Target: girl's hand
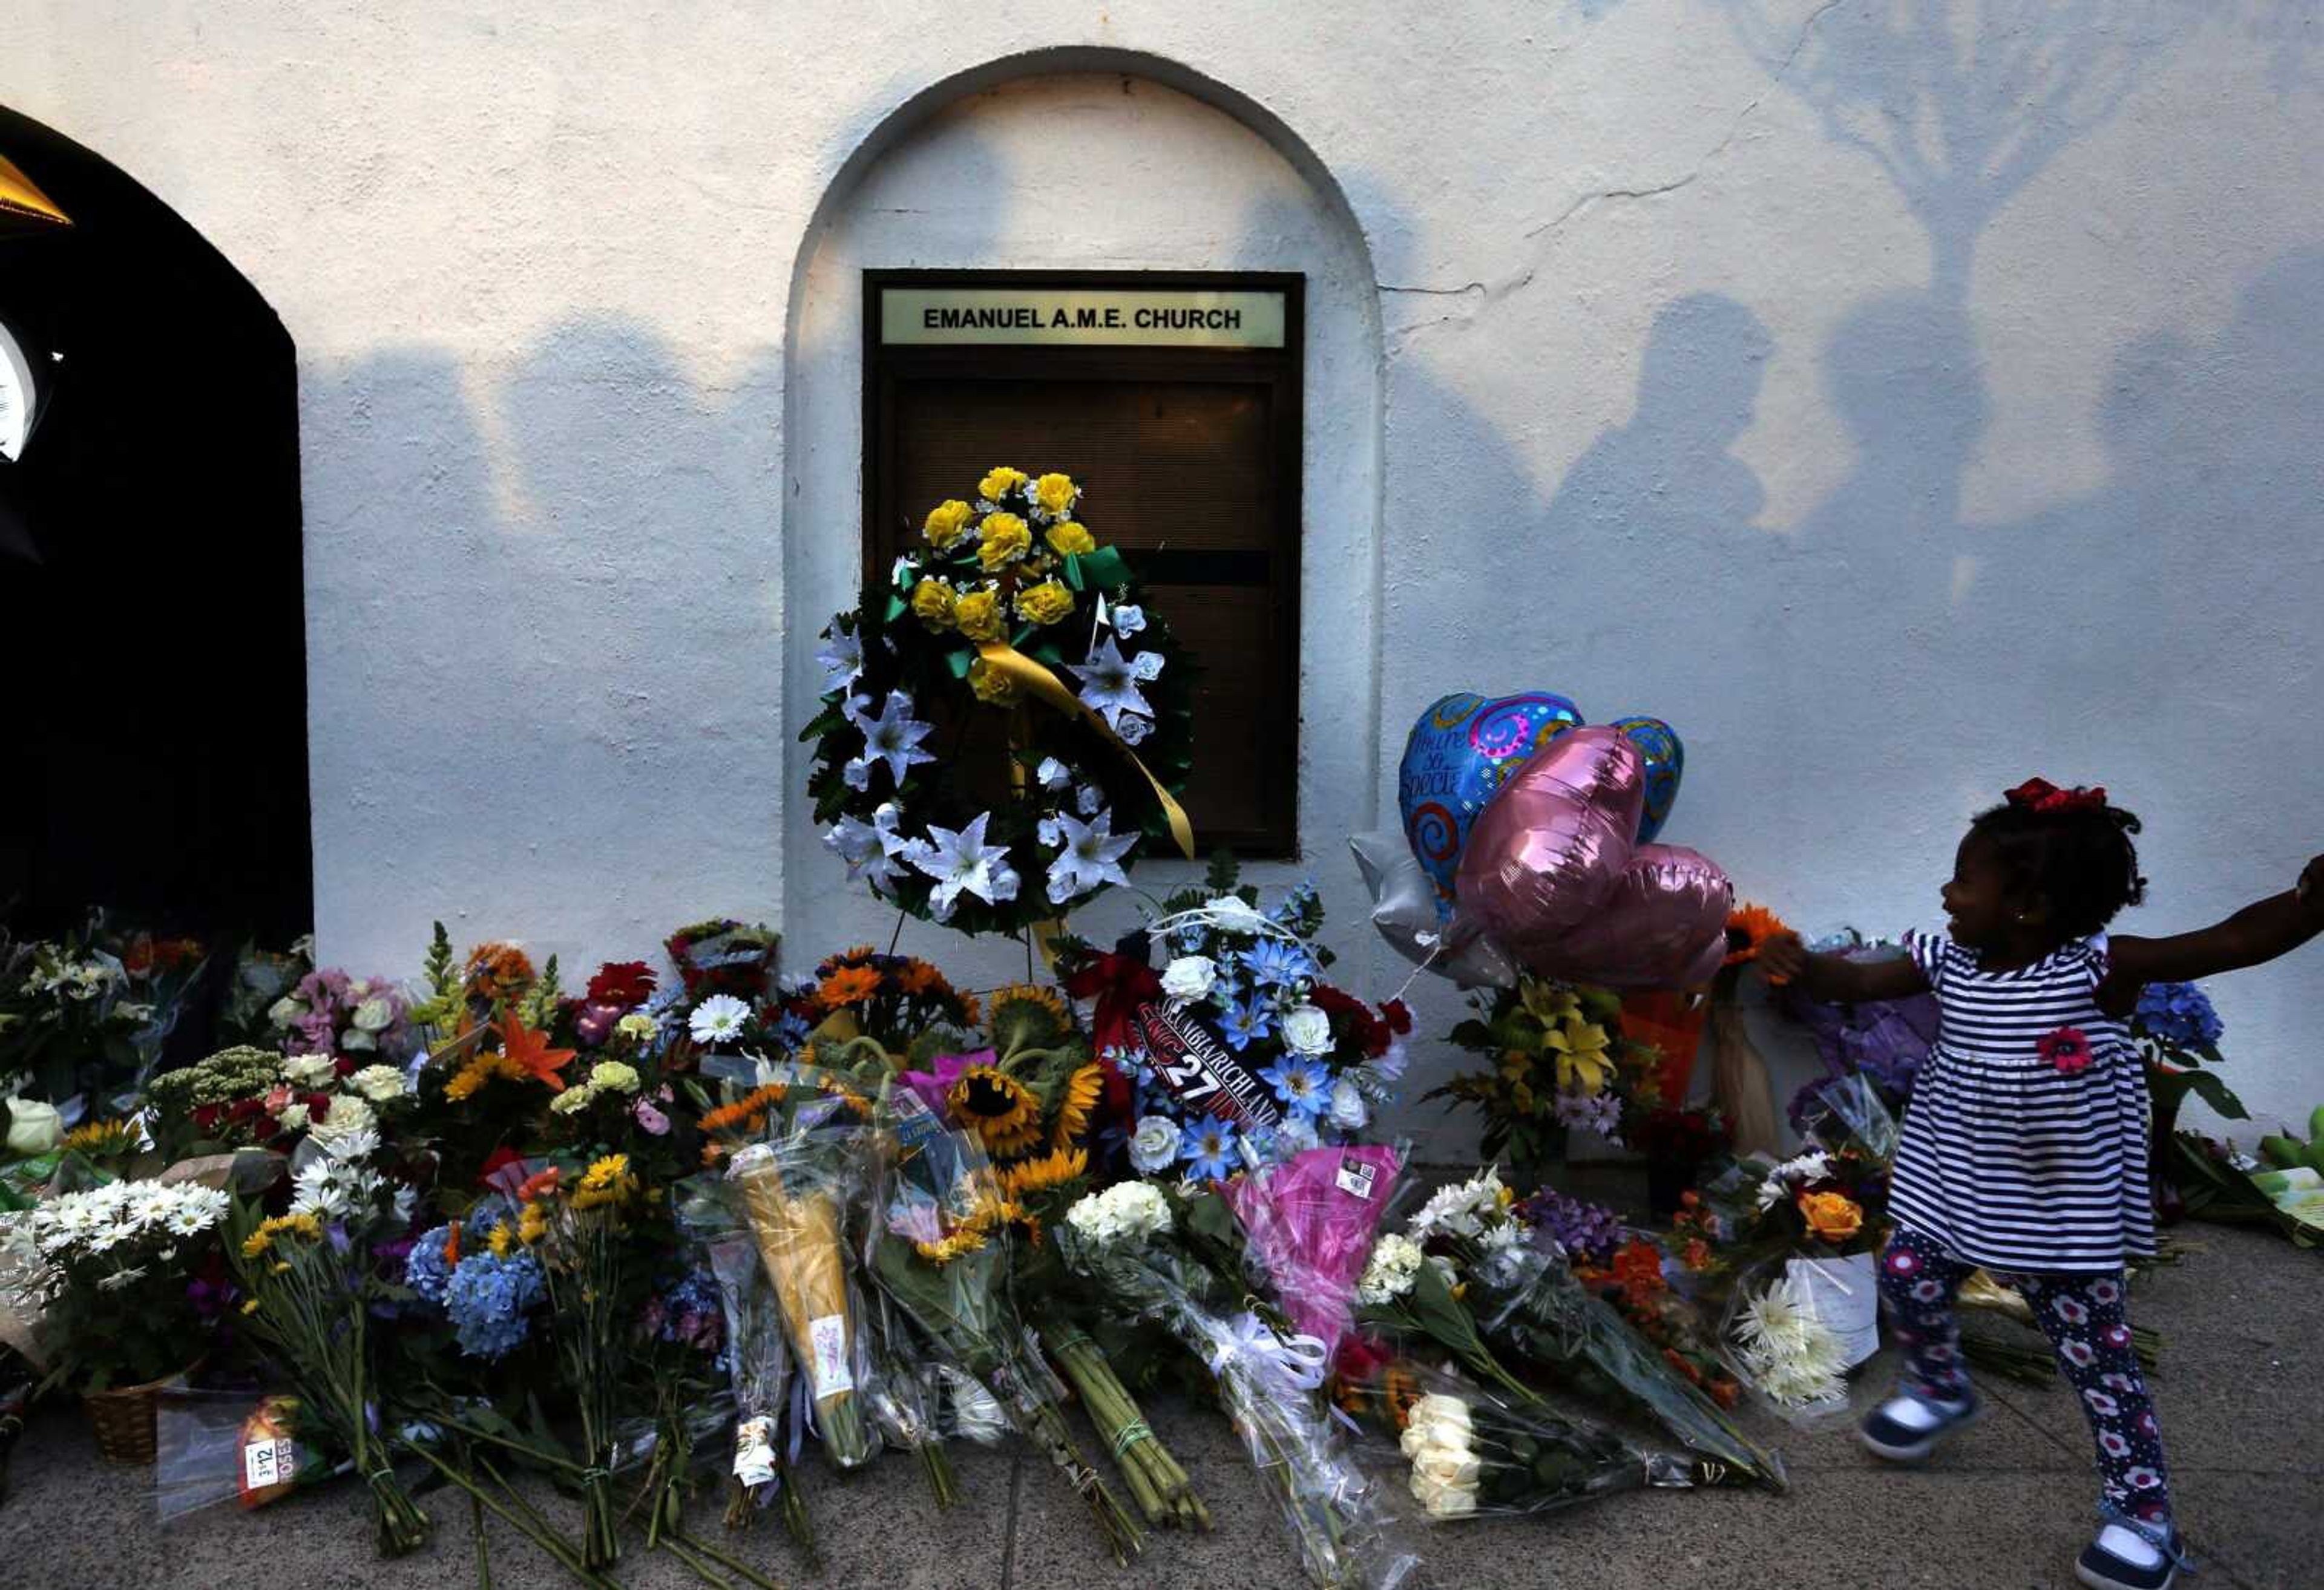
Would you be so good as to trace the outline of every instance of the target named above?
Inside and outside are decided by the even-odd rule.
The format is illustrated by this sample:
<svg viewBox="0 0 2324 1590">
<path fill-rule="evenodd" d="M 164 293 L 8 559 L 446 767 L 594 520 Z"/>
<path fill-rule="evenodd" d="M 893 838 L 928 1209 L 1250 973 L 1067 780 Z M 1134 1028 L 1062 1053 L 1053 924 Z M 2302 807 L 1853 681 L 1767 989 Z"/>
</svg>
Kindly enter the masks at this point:
<svg viewBox="0 0 2324 1590">
<path fill-rule="evenodd" d="M 1785 932 L 1770 936 L 1761 943 L 1755 961 L 1758 969 L 1770 984 L 1782 985 L 1796 980 L 1809 967 L 1809 953 L 1798 934 L 1793 932 Z"/>
</svg>

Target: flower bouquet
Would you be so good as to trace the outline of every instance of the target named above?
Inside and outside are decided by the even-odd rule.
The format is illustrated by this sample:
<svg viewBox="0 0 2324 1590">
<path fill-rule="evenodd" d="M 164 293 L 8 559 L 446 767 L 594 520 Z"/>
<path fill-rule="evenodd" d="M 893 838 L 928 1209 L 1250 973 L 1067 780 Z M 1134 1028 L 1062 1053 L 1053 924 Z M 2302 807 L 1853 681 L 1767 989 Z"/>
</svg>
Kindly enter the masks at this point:
<svg viewBox="0 0 2324 1590">
<path fill-rule="evenodd" d="M 1694 1302 L 1674 1289 L 1665 1278 L 1663 1249 L 1648 1236 L 1630 1232 L 1612 1210 L 1545 1188 L 1521 1202 L 1517 1213 L 1533 1229 L 1534 1245 L 1554 1244 L 1565 1256 L 1575 1278 L 1587 1289 L 1613 1306 L 1642 1337 L 1661 1351 L 1666 1362 L 1724 1411 L 1734 1407 L 1742 1388 L 1724 1362 L 1712 1328 Z M 1699 1195 L 1683 1193 L 1670 1238 L 1687 1271 L 1702 1271 L 1713 1263 L 1711 1244 L 1698 1233 Z"/>
<path fill-rule="evenodd" d="M 1439 1190 L 1406 1224 L 1406 1233 L 1384 1235 L 1357 1293 L 1364 1318 L 1407 1334 L 1426 1334 L 1478 1373 L 1525 1401 L 1538 1396 L 1503 1367 L 1507 1362 L 1539 1365 L 1637 1405 L 1683 1443 L 1744 1477 L 1781 1489 L 1784 1471 L 1775 1457 L 1748 1438 L 1710 1396 L 1606 1302 L 1584 1287 L 1555 1245 L 1536 1242 L 1494 1171 Z"/>
<path fill-rule="evenodd" d="M 416 1038 L 410 1029 L 408 1002 L 402 989 L 384 979 L 352 977 L 341 969 L 330 968 L 309 971 L 268 1009 L 268 1016 L 286 1052 L 369 1056 L 397 1065 L 409 1056 Z"/>
<path fill-rule="evenodd" d="M 2151 1170 L 2158 1211 L 2167 1223 L 2184 1218 L 2188 1200 L 2178 1178 L 2179 1156 L 2175 1150 L 2178 1115 L 2190 1094 L 2200 1098 L 2215 1113 L 2228 1119 L 2249 1119 L 2247 1109 L 2212 1068 L 2225 1063 L 2218 1044 L 2225 1025 L 2199 985 L 2185 982 L 2145 985 L 2129 1022 L 2130 1034 L 2143 1062 L 2152 1106 Z"/>
<path fill-rule="evenodd" d="M 306 1136 L 325 1146 L 343 1137 L 376 1142 L 409 1112 L 415 1100 L 401 1066 L 376 1061 L 367 1064 L 324 1052 L 291 1054 L 238 1045 L 153 1079 L 146 1089 L 149 1128 L 159 1149 L 171 1161 L 250 1147 L 289 1153 Z"/>
<path fill-rule="evenodd" d="M 1261 910 L 1256 888 L 1237 887 L 1233 862 L 1222 858 L 1204 887 L 1175 895 L 1145 933 L 1168 958 L 1157 979 L 1142 948 L 1102 956 L 1077 940 L 1060 941 L 1057 958 L 1070 991 L 1096 998 L 1095 1036 L 1100 1053 L 1116 1061 L 1135 1080 L 1137 1120 L 1131 1162 L 1143 1175 L 1173 1172 L 1200 1180 L 1222 1180 L 1238 1169 L 1274 1163 L 1312 1147 L 1354 1141 L 1401 1078 L 1411 1015 L 1398 1001 L 1375 1010 L 1323 979 L 1333 957 L 1313 939 L 1322 924 L 1323 906 L 1312 886 L 1296 887 L 1271 911 Z"/>
<path fill-rule="evenodd" d="M 1425 1096 L 1474 1103 L 1485 1117 L 1480 1149 L 1489 1160 L 1510 1153 L 1524 1181 L 1539 1182 L 1538 1169 L 1563 1158 L 1567 1133 L 1578 1127 L 1616 1143 L 1623 1142 L 1626 1118 L 1660 1107 L 1663 1057 L 1657 1048 L 1623 1036 L 1621 997 L 1603 988 L 1558 983 L 1526 976 L 1514 988 L 1480 992 L 1471 997 L 1477 1015 L 1453 1027 L 1451 1043 L 1492 1060 L 1491 1071 L 1456 1077 Z"/>
<path fill-rule="evenodd" d="M 1825 1083 L 1858 1075 L 1865 1077 L 1892 1113 L 1901 1111 L 1936 1037 L 1939 1016 L 1935 996 L 1924 993 L 1905 999 L 1849 1005 L 1813 1000 L 1796 983 L 1783 988 L 1777 1006 L 1784 1014 L 1808 1029 L 1828 1074 L 1802 1085 L 1787 1110 L 1794 1127 L 1808 1134 L 1812 1117 L 1820 1110 L 1819 1095 Z M 1814 942 L 1808 948 L 1818 952 L 1840 954 L 1854 961 L 1896 959 L 1906 953 L 1901 945 L 1863 939 L 1851 930 Z"/>
<path fill-rule="evenodd" d="M 1313 1149 L 1226 1182 L 1222 1194 L 1241 1227 L 1250 1264 L 1268 1282 L 1293 1330 L 1317 1337 L 1334 1354 L 1353 1322 L 1354 1292 L 1402 1172 L 1404 1154 L 1391 1146 Z"/>
<path fill-rule="evenodd" d="M 27 1086 L 33 1094 L 59 1105 L 78 1096 L 102 1105 L 136 1085 L 157 1049 L 154 1002 L 142 998 L 119 958 L 100 945 L 93 930 L 61 940 L 10 942 L 0 933 L 0 1093 Z"/>
<path fill-rule="evenodd" d="M 311 1427 L 347 1457 L 374 1498 L 376 1542 L 382 1556 L 401 1556 L 425 1542 L 430 1525 L 395 1475 L 388 1421 L 381 1416 L 386 1388 L 374 1357 L 370 1321 L 374 1305 L 392 1301 L 367 1259 L 373 1244 L 391 1239 L 405 1227 L 409 1197 L 364 1164 L 357 1144 L 344 1139 L 329 1147 L 305 1144 L 291 1212 L 265 1218 L 254 1205 L 237 1202 L 228 1220 L 229 1257 L 245 1298 L 239 1324 L 290 1377 Z"/>
<path fill-rule="evenodd" d="M 1005 1193 L 977 1138 L 960 1131 L 898 1132 L 883 1144 L 866 1264 L 881 1289 L 912 1322 L 940 1360 L 993 1392 L 1018 1431 L 1041 1449 L 1086 1503 L 1109 1553 L 1123 1564 L 1142 1547 L 1139 1530 L 1094 1468 L 1084 1458 L 1010 1295 L 1010 1228 L 1025 1221 L 1025 1211 Z"/>
<path fill-rule="evenodd" d="M 1222 1404 L 1297 1542 L 1309 1579 L 1326 1589 L 1395 1586 L 1416 1563 L 1390 1540 L 1387 1512 L 1319 1395 L 1326 1360 L 1323 1344 L 1311 1337 L 1284 1334 L 1234 1300 L 1240 1291 L 1196 1246 L 1230 1260 L 1236 1251 L 1233 1216 L 1215 1195 L 1199 1191 L 1173 1198 L 1150 1182 L 1128 1181 L 1079 1200 L 1056 1235 L 1067 1266 L 1102 1289 L 1119 1309 L 1157 1320 L 1208 1368 Z"/>
<path fill-rule="evenodd" d="M 1707 1464 L 1636 1449 L 1609 1430 L 1536 1403 L 1512 1402 L 1411 1359 L 1369 1360 L 1353 1374 L 1344 1362 L 1335 1392 L 1338 1402 L 1369 1427 L 1395 1439 L 1406 1468 L 1406 1487 L 1432 1522 L 1482 1516 L 1520 1516 L 1553 1511 L 1600 1495 L 1646 1486 L 1682 1488 L 1713 1481 Z"/>
<path fill-rule="evenodd" d="M 826 1090 L 803 1077 L 748 1095 L 776 1128 L 770 1139 L 731 1151 L 725 1174 L 746 1220 L 779 1310 L 794 1359 L 800 1367 L 816 1408 L 815 1422 L 827 1454 L 844 1469 L 868 1464 L 880 1449 L 880 1434 L 867 1416 L 863 1393 L 872 1375 L 862 1304 L 849 1270 L 851 1209 L 863 1173 L 866 1101 L 841 1086 Z M 724 1123 L 705 1117 L 706 1129 L 724 1129 Z M 747 1133 L 752 1116 L 739 1122 Z"/>
<path fill-rule="evenodd" d="M 826 846 L 878 896 L 913 914 L 972 933 L 1018 933 L 1068 912 L 1110 885 L 1123 884 L 1142 844 L 1173 841 L 1191 857 L 1192 832 L 1173 797 L 1192 763 L 1192 669 L 1159 620 L 1147 614 L 1127 562 L 1074 518 L 1084 491 L 1066 475 L 1001 468 L 982 478 L 974 504 L 954 499 L 933 509 L 923 526 L 925 547 L 897 560 L 885 589 L 867 589 L 858 610 L 836 616 L 825 630 L 823 709 L 800 736 L 816 748 L 808 786 Z"/>
</svg>

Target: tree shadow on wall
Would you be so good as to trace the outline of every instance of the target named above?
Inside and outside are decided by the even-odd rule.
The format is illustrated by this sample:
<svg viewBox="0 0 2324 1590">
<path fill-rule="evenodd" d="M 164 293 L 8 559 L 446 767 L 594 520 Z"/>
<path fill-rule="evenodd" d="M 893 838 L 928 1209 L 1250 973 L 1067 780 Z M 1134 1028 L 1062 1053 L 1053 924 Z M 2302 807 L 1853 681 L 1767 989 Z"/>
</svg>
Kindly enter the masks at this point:
<svg viewBox="0 0 2324 1590">
<path fill-rule="evenodd" d="M 651 898 L 664 872 L 771 877 L 778 794 L 753 774 L 764 758 L 721 755 L 721 747 L 778 733 L 777 363 L 770 354 L 722 389 L 700 389 L 652 332 L 620 321 L 577 323 L 549 332 L 479 405 L 451 354 L 396 349 L 307 374 L 309 560 L 315 681 L 313 753 L 322 926 L 360 938 L 363 948 L 423 946 L 430 915 L 509 933 L 604 915 L 604 900 L 635 889 Z M 772 899 L 704 900 L 698 909 L 770 914 Z M 400 874 L 392 903 L 361 878 L 386 865 Z M 355 900 L 402 916 L 352 922 L 345 910 Z"/>
</svg>

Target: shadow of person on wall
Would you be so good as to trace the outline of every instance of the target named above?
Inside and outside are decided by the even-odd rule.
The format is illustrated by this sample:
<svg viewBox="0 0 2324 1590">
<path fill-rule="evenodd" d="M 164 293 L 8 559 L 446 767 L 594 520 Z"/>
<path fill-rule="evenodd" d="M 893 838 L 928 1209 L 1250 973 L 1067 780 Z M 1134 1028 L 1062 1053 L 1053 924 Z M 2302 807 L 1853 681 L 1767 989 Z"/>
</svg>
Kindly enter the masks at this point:
<svg viewBox="0 0 2324 1590">
<path fill-rule="evenodd" d="M 1697 293 L 1670 302 L 1657 313 L 1644 352 L 1636 407 L 1628 422 L 1600 436 L 1568 472 L 1549 506 L 1552 534 L 1660 544 L 1732 541 L 1747 529 L 1765 505 L 1765 492 L 1756 473 L 1730 450 L 1752 421 L 1773 339 L 1752 310 L 1722 294 Z"/>
</svg>

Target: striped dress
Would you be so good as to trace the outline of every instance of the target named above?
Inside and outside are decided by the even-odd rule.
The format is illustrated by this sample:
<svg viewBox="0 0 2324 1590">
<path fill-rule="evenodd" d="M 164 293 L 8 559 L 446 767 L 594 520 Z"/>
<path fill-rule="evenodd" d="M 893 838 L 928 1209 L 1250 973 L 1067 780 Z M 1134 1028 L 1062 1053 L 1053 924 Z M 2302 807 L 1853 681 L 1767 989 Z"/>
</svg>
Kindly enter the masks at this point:
<svg viewBox="0 0 2324 1590">
<path fill-rule="evenodd" d="M 1941 1012 L 1938 1039 L 1907 1105 L 1894 1165 L 1890 1210 L 1898 1222 L 1926 1235 L 1965 1261 L 2002 1271 L 2084 1273 L 2119 1271 L 2128 1257 L 2154 1252 L 2148 1172 L 2148 1107 L 2143 1069 L 2123 1023 L 2105 1016 L 2095 1001 L 2108 960 L 2105 935 L 2069 944 L 2030 965 L 2004 971 L 1984 971 L 1977 955 L 1942 933 L 1907 933 L 1906 946 L 1930 983 Z M 2062 1027 L 2080 1029 L 2094 1056 L 2080 1072 L 2063 1073 L 2037 1052 L 2042 1039 Z"/>
</svg>

